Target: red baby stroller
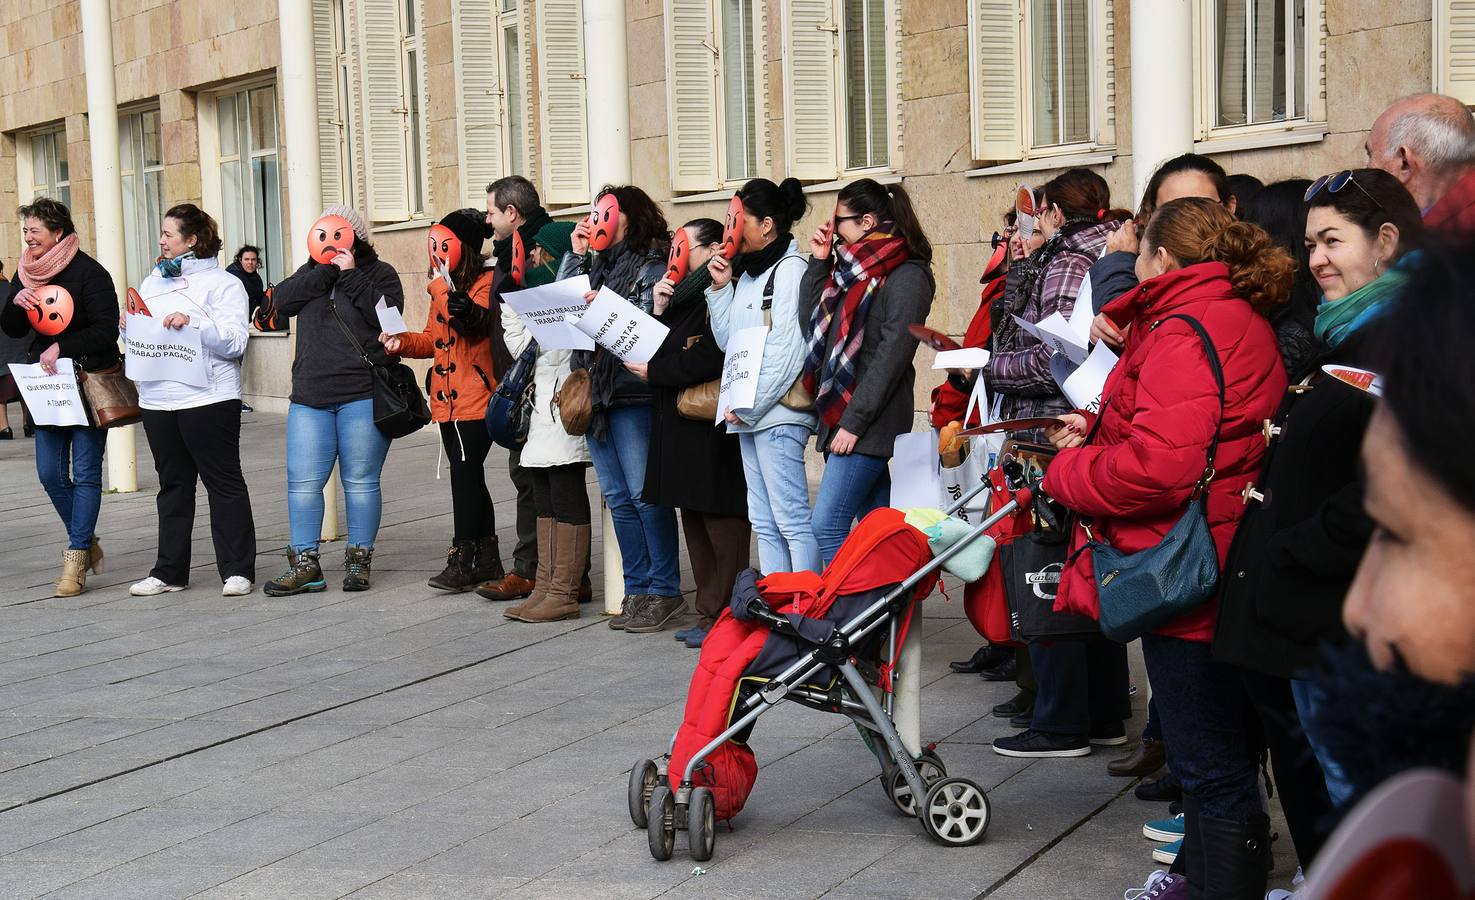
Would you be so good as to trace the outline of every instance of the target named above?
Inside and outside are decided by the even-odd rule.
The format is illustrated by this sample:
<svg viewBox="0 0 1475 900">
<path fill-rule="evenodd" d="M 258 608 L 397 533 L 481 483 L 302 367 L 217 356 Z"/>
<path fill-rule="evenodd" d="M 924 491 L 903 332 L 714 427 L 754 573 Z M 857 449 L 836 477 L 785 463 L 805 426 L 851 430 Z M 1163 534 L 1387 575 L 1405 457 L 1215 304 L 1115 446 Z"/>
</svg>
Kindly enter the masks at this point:
<svg viewBox="0 0 1475 900">
<path fill-rule="evenodd" d="M 919 818 L 925 833 L 946 846 L 967 846 L 983 839 L 991 814 L 985 791 L 971 780 L 950 776 L 930 745 L 915 758 L 904 746 L 892 719 L 894 664 L 916 604 L 932 592 L 944 564 L 1019 507 L 1017 497 L 1001 505 L 963 537 L 934 556 L 925 534 L 905 522 L 900 510 L 880 508 L 861 521 L 824 573 L 782 573 L 762 578 L 746 596 L 741 578 L 733 607 L 723 611 L 707 638 L 691 683 L 683 722 L 664 758 L 639 760 L 630 772 L 628 799 L 632 822 L 647 829 L 649 848 L 656 860 L 670 859 L 678 829 L 687 831 L 691 858 L 702 862 L 712 857 L 716 821 L 730 819 L 742 808 L 756 778 L 756 760 L 746 741 L 757 718 L 786 698 L 809 708 L 848 716 L 882 767 L 880 781 L 890 800 L 902 814 Z M 988 486 L 985 482 L 954 503 L 947 512 L 960 508 Z"/>
</svg>

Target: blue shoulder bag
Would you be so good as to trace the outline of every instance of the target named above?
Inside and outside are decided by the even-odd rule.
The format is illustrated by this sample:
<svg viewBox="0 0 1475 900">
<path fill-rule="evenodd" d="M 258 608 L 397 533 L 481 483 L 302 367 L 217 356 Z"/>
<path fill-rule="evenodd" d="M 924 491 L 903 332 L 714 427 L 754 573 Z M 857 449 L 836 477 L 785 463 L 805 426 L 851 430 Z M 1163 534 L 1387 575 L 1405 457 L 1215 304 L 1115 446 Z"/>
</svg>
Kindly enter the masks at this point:
<svg viewBox="0 0 1475 900">
<path fill-rule="evenodd" d="M 1186 315 L 1173 315 L 1187 322 L 1199 336 L 1219 391 L 1220 419 L 1207 453 L 1207 463 L 1182 517 L 1157 545 L 1130 555 L 1094 539 L 1087 526 L 1088 546 L 1092 551 L 1093 571 L 1097 586 L 1101 632 L 1113 641 L 1125 643 L 1145 635 L 1192 611 L 1215 596 L 1221 572 L 1217 549 L 1207 520 L 1206 492 L 1215 474 L 1214 463 L 1222 431 L 1225 396 L 1224 376 L 1217 352 L 1201 323 Z"/>
<path fill-rule="evenodd" d="M 522 450 L 528 435 L 534 399 L 534 385 L 533 380 L 539 348 L 535 339 L 524 350 L 508 369 L 490 399 L 485 416 L 486 431 L 493 442 L 510 450 Z"/>
</svg>

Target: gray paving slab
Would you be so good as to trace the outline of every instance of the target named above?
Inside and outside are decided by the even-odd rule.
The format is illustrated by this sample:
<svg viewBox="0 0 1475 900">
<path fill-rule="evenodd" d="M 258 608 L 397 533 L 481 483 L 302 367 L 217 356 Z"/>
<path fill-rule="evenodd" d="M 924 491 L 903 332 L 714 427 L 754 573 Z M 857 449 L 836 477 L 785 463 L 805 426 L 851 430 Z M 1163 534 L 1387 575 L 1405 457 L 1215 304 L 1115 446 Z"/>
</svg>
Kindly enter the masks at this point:
<svg viewBox="0 0 1475 900">
<path fill-rule="evenodd" d="M 970 654 L 978 640 L 962 614 L 957 585 L 928 601 L 925 636 L 923 731 L 954 774 L 972 777 L 988 790 L 994 815 L 986 842 L 964 850 L 941 849 L 892 809 L 876 779 L 877 765 L 846 720 L 789 705 L 762 718 L 752 736 L 760 776 L 746 808 L 718 837 L 714 860 L 693 866 L 681 835 L 675 860 L 656 864 L 625 811 L 625 774 L 634 759 L 663 752 L 682 713 L 696 655 L 664 635 L 634 636 L 611 632 L 593 606 L 578 620 L 546 626 L 514 624 L 473 594 L 446 596 L 426 587 L 450 532 L 448 482 L 434 480 L 436 437 L 428 432 L 396 442 L 389 457 L 374 590 L 354 595 L 338 591 L 341 542 L 324 545 L 330 590 L 294 598 L 220 598 L 202 492 L 193 539 L 194 569 L 188 591 L 131 599 L 126 586 L 146 574 L 155 552 L 154 478 L 145 440 L 138 441 L 139 493 L 106 495 L 99 527 L 109 566 L 84 595 L 67 601 L 49 597 L 63 535 L 35 479 L 28 441 L 0 445 L 0 794 L 0 897 L 283 898 L 648 897 L 1101 897 L 1142 882 L 1152 867 L 1139 822 L 1163 811 L 1130 798 L 1131 782 L 1104 774 L 1108 752 L 1077 760 L 1028 761 L 995 756 L 988 742 L 1013 730 L 986 712 L 1013 688 L 947 672 L 946 661 Z M 258 529 L 260 577 L 276 574 L 287 537 L 282 417 L 247 415 L 243 449 Z M 504 554 L 512 547 L 514 494 L 501 453 L 486 465 Z M 1282 841 L 1276 877 L 1287 879 L 1294 867 Z M 596 527 L 593 574 L 600 584 L 602 537 Z M 1134 678 L 1146 685 L 1134 651 Z"/>
</svg>

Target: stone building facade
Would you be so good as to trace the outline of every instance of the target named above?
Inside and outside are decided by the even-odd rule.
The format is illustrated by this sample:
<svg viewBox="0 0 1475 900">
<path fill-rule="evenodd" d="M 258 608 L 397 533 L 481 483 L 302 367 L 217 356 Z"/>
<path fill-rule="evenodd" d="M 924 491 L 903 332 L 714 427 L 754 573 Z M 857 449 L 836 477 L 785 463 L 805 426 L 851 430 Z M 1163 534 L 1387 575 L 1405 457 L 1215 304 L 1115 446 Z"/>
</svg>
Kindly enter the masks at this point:
<svg viewBox="0 0 1475 900">
<path fill-rule="evenodd" d="M 937 297 L 930 324 L 960 334 L 977 306 L 979 267 L 1017 184 L 1039 185 L 1064 166 L 1089 165 L 1107 177 L 1117 206 L 1134 206 L 1134 115 L 1157 100 L 1154 86 L 1132 82 L 1134 15 L 1178 0 L 624 0 L 624 53 L 594 26 L 597 0 L 111 0 L 129 260 L 125 281 L 137 283 L 149 260 L 159 213 L 173 202 L 196 201 L 222 220 L 228 241 L 267 245 L 269 274 L 278 280 L 303 255 L 287 224 L 287 159 L 304 152 L 321 160 L 324 202 L 344 199 L 366 210 L 381 254 L 402 272 L 411 326 L 425 320 L 424 229 L 453 208 L 480 204 L 485 182 L 513 171 L 534 178 L 556 215 L 578 216 L 587 208 L 591 178 L 628 154 L 628 178 L 662 202 L 672 226 L 701 215 L 719 217 L 733 188 L 747 177 L 796 175 L 810 184 L 811 211 L 796 231 L 801 240 L 832 209 L 834 190 L 864 173 L 905 185 L 936 248 Z M 1185 78 L 1192 79 L 1193 131 L 1177 143 L 1268 181 L 1360 165 L 1365 131 L 1387 102 L 1409 93 L 1464 85 L 1459 23 L 1446 13 L 1453 0 L 1193 0 Z M 87 248 L 94 230 L 86 81 L 78 0 L 7 0 L 0 8 L 0 249 L 0 260 L 19 252 L 18 224 L 9 210 L 40 192 L 67 197 Z M 280 125 L 286 103 L 280 79 L 279 2 L 313 4 L 319 141 L 304 148 L 286 146 Z M 255 403 L 284 407 L 291 341 L 260 335 L 249 354 L 248 388 Z M 612 88 L 629 102 L 627 132 L 586 133 Z"/>
</svg>

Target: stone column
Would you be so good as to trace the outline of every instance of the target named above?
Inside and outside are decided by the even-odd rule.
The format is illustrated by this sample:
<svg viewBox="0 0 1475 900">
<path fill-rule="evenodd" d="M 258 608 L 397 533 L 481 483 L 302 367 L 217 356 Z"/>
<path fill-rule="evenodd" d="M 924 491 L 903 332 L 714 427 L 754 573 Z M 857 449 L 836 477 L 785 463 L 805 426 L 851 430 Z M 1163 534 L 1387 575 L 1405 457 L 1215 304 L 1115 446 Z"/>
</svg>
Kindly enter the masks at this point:
<svg viewBox="0 0 1475 900">
<path fill-rule="evenodd" d="M 1192 53 L 1194 38 L 1190 0 L 1130 0 L 1133 180 L 1135 197 L 1139 200 L 1152 172 L 1167 159 L 1192 151 L 1195 132 L 1193 91 L 1195 82 Z"/>
</svg>

